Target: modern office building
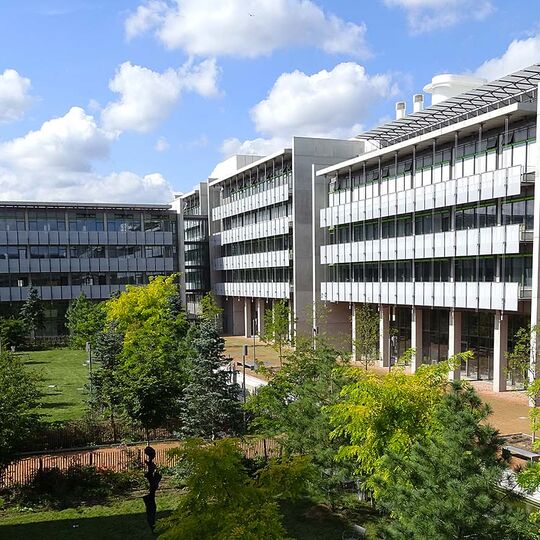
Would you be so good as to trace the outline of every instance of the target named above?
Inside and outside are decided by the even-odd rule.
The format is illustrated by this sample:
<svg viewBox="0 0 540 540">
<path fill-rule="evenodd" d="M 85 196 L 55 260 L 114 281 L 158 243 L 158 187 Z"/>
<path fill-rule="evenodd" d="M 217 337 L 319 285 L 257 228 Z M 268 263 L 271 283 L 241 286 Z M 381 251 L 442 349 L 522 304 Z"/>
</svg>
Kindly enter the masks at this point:
<svg viewBox="0 0 540 540">
<path fill-rule="evenodd" d="M 188 314 L 197 316 L 201 311 L 200 302 L 203 296 L 210 291 L 209 237 L 208 232 L 208 191 L 207 182 L 201 182 L 189 193 L 178 195 L 172 205 L 179 215 L 179 232 L 178 237 L 179 245 L 178 254 L 180 273 L 180 287 L 182 298 L 182 303 L 185 307 Z"/>
<path fill-rule="evenodd" d="M 412 372 L 422 363 L 432 363 L 469 349 L 475 350 L 476 358 L 453 375 L 492 381 L 494 391 L 502 391 L 516 382 L 506 371 L 506 352 L 517 328 L 539 323 L 540 271 L 540 197 L 534 197 L 539 155 L 537 149 L 538 85 L 540 81 L 540 64 L 452 97 L 438 95 L 435 104 L 423 110 L 421 96 L 415 96 L 415 112 L 406 115 L 403 103 L 398 104 L 398 119 L 360 135 L 373 150 L 318 171 L 313 184 L 324 187 L 323 207 L 315 219 L 324 237 L 319 250 L 314 251 L 314 270 L 320 272 L 320 290 L 315 289 L 315 297 L 341 308 L 341 328 L 354 338 L 356 305 L 370 303 L 380 312 L 380 359 L 384 367 L 410 347 L 415 349 L 411 367 Z"/>
<path fill-rule="evenodd" d="M 210 245 L 211 279 L 213 290 L 222 303 L 224 310 L 224 332 L 236 335 L 262 334 L 263 330 L 264 312 L 277 300 L 285 300 L 291 308 L 291 333 L 312 334 L 311 316 L 313 293 L 312 255 L 314 238 L 312 232 L 312 183 L 313 171 L 359 154 L 363 148 L 364 142 L 294 137 L 291 146 L 268 156 L 239 164 L 229 169 L 221 168 L 222 173 L 218 178 L 209 180 L 208 189 L 210 227 Z"/>
<path fill-rule="evenodd" d="M 36 288 L 45 303 L 46 326 L 43 332 L 50 335 L 65 333 L 64 317 L 69 301 L 84 293 L 88 298 L 100 300 L 109 298 L 114 292 L 124 289 L 127 284 L 142 284 L 147 282 L 149 276 L 168 274 L 178 271 L 177 242 L 177 213 L 168 205 L 134 205 L 112 204 L 1 202 L 0 207 L 0 312 L 4 315 L 17 313 L 31 286 Z"/>
</svg>

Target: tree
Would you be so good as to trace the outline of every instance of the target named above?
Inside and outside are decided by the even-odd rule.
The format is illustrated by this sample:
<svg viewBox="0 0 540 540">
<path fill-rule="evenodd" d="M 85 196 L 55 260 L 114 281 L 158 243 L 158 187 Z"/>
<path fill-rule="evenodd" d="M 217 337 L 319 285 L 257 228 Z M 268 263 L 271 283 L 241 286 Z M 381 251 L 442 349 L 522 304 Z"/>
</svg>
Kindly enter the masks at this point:
<svg viewBox="0 0 540 540">
<path fill-rule="evenodd" d="M 264 332 L 262 339 L 267 343 L 272 344 L 273 348 L 277 351 L 279 356 L 280 366 L 283 366 L 283 349 L 290 340 L 289 330 L 290 318 L 290 308 L 284 300 L 274 302 L 271 309 L 265 311 L 264 320 Z"/>
<path fill-rule="evenodd" d="M 217 321 L 221 316 L 223 309 L 219 306 L 213 293 L 209 292 L 210 293 L 205 294 L 201 300 L 201 318 L 208 320 L 212 320 Z"/>
<path fill-rule="evenodd" d="M 517 510 L 509 501 L 508 496 L 497 487 L 507 465 L 499 456 L 502 440 L 494 429 L 484 423 L 490 412 L 489 406 L 482 402 L 471 386 L 457 382 L 436 406 L 433 413 L 434 429 L 424 440 L 415 442 L 407 455 L 389 452 L 386 458 L 387 468 L 393 471 L 390 478 L 381 479 L 379 503 L 392 517 L 385 537 L 398 540 L 459 539 L 489 540 L 494 538 L 512 540 L 532 540 L 533 528 L 524 511 Z"/>
<path fill-rule="evenodd" d="M 300 340 L 295 351 L 290 351 L 282 368 L 275 373 L 267 372 L 271 378 L 268 385 L 261 387 L 257 393 L 249 398 L 246 409 L 252 414 L 251 429 L 259 435 L 278 438 L 286 455 L 309 455 L 318 473 L 314 479 L 316 485 L 326 500 L 332 504 L 338 487 L 347 475 L 350 468 L 347 464 L 336 462 L 335 458 L 340 445 L 345 442 L 338 438 L 330 440 L 332 428 L 330 420 L 330 407 L 338 403 L 342 387 L 350 381 L 347 371 L 336 369 L 345 361 L 341 353 L 329 345 L 326 339 L 318 337 L 314 348 L 310 340 Z"/>
<path fill-rule="evenodd" d="M 109 419 L 113 433 L 113 441 L 117 441 L 117 418 L 121 413 L 122 393 L 121 357 L 123 337 L 111 323 L 108 328 L 99 333 L 95 339 L 94 358 L 97 364 L 97 369 L 93 372 L 91 381 L 90 406 L 99 410 Z"/>
<path fill-rule="evenodd" d="M 83 292 L 79 297 L 70 302 L 66 315 L 66 325 L 68 329 L 70 337 L 70 343 L 73 348 L 84 348 L 88 341 L 94 347 L 96 338 L 100 331 L 104 329 L 105 318 L 104 304 L 90 301 Z"/>
<path fill-rule="evenodd" d="M 523 327 L 518 329 L 514 336 L 514 344 L 511 351 L 506 352 L 508 371 L 512 376 L 513 379 L 519 379 L 523 381 L 523 384 L 526 390 L 529 384 L 529 374 L 531 370 L 531 337 L 538 331 L 534 326 Z"/>
<path fill-rule="evenodd" d="M 185 339 L 189 326 L 185 312 L 181 310 L 178 300 L 178 289 L 175 275 L 154 277 L 146 286 L 130 286 L 118 296 L 106 302 L 106 314 L 108 322 L 114 325 L 116 331 L 123 335 L 121 361 L 119 369 L 121 390 L 122 408 L 131 420 L 143 426 L 148 435 L 149 430 L 161 426 L 178 417 L 180 410 L 180 402 L 186 382 L 185 360 L 187 349 Z"/>
<path fill-rule="evenodd" d="M 224 354 L 224 340 L 219 334 L 216 319 L 204 319 L 198 324 L 194 324 L 190 330 L 187 341 L 191 344 L 191 350 L 187 364 L 187 375 L 188 381 L 183 393 L 180 416 L 181 424 L 181 433 L 186 437 L 200 437 L 212 440 L 223 437 L 237 434 L 241 431 L 242 421 L 242 413 L 239 399 L 240 387 L 231 381 L 231 373 L 223 368 L 228 364 Z"/>
<path fill-rule="evenodd" d="M 356 334 L 353 343 L 353 350 L 355 353 L 355 360 L 361 363 L 366 370 L 377 361 L 378 357 L 379 335 L 379 314 L 368 304 L 360 304 L 359 308 L 355 305 L 356 315 L 355 319 L 356 323 Z"/>
<path fill-rule="evenodd" d="M 27 298 L 23 304 L 20 311 L 20 317 L 24 322 L 30 334 L 32 340 L 35 340 L 36 331 L 42 329 L 44 326 L 44 308 L 40 297 L 36 288 L 32 287 L 29 290 Z"/>
<path fill-rule="evenodd" d="M 39 388 L 39 378 L 25 366 L 20 357 L 4 349 L 0 354 L 0 481 L 6 469 L 20 450 L 25 441 L 38 424 L 39 416 L 34 410 L 38 407 L 41 394 Z"/>
<path fill-rule="evenodd" d="M 26 325 L 22 319 L 10 317 L 11 318 L 6 318 L 0 319 L 0 348 L 8 347 L 9 348 L 14 347 L 18 348 L 24 344 L 25 338 L 27 333 L 27 329 Z"/>
<path fill-rule="evenodd" d="M 343 387 L 340 400 L 328 409 L 334 429 L 332 436 L 347 440 L 340 447 L 337 456 L 340 460 L 355 464 L 356 471 L 365 481 L 368 487 L 377 489 L 373 482 L 374 475 L 385 478 L 390 475 L 385 457 L 389 451 L 398 455 L 406 455 L 415 443 L 424 439 L 433 429 L 432 419 L 435 407 L 441 400 L 447 388 L 449 371 L 464 358 L 470 357 L 472 353 L 468 352 L 459 354 L 448 361 L 433 365 L 423 365 L 412 375 L 406 375 L 403 369 L 397 368 L 383 376 L 356 368 L 345 368 L 347 374 L 355 381 Z"/>
<path fill-rule="evenodd" d="M 236 441 L 229 439 L 223 439 L 207 445 L 199 440 L 189 440 L 177 451 L 189 472 L 185 481 L 185 491 L 180 500 L 179 507 L 167 518 L 158 523 L 161 540 L 287 540 L 278 504 L 279 500 L 295 497 L 303 493 L 311 470 L 309 461 L 301 457 L 282 463 L 271 462 L 255 477 L 249 477 L 243 463 L 243 455 Z"/>
</svg>

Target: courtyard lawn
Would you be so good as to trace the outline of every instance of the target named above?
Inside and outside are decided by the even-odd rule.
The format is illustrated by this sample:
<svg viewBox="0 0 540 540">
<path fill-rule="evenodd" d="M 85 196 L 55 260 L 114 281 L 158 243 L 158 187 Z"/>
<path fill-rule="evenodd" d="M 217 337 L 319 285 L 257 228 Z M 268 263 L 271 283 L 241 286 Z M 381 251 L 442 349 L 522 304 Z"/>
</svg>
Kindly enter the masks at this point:
<svg viewBox="0 0 540 540">
<path fill-rule="evenodd" d="M 44 404 L 40 411 L 44 416 L 45 421 L 61 421 L 79 419 L 84 415 L 85 386 L 88 381 L 88 367 L 86 363 L 86 352 L 81 350 L 61 349 L 19 353 L 25 358 L 25 362 L 30 368 L 34 369 L 43 380 Z"/>
<path fill-rule="evenodd" d="M 12 512 L 0 513 L 0 537 L 12 540 L 27 540 L 31 538 L 49 540 L 87 540 L 110 539 L 143 540 L 155 538 L 150 531 L 146 519 L 144 504 L 141 498 L 119 501 L 106 506 L 101 505 L 58 511 L 16 513 Z M 157 498 L 159 517 L 163 517 L 177 505 L 177 496 L 171 495 L 163 495 Z"/>
<path fill-rule="evenodd" d="M 62 540 L 74 539 L 83 540 L 111 539 L 142 540 L 154 538 L 147 526 L 143 501 L 139 498 L 113 502 L 106 506 L 95 506 L 57 511 L 35 512 L 0 512 L 0 537 L 12 540 L 25 540 L 32 538 Z M 324 509 L 311 509 L 310 503 L 301 502 L 293 504 L 287 503 L 283 505 L 285 526 L 289 535 L 298 540 L 340 540 L 347 527 L 343 520 Z M 178 495 L 173 493 L 157 495 L 158 518 L 165 516 L 178 505 Z M 376 517 L 366 510 L 359 522 L 368 527 L 368 538 L 376 538 Z"/>
</svg>

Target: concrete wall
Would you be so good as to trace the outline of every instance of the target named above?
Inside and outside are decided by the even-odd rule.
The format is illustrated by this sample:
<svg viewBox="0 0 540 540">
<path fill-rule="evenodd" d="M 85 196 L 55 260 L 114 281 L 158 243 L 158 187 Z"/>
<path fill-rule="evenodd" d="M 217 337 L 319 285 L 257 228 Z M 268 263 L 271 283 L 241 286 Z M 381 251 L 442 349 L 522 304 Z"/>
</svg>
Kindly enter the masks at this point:
<svg viewBox="0 0 540 540">
<path fill-rule="evenodd" d="M 296 335 L 301 336 L 311 336 L 312 332 L 314 288 L 314 266 L 317 273 L 319 266 L 319 262 L 314 262 L 314 252 L 319 258 L 320 241 L 322 237 L 322 232 L 318 226 L 314 229 L 313 215 L 317 216 L 317 225 L 319 210 L 323 202 L 321 194 L 313 200 L 313 169 L 317 170 L 353 157 L 361 153 L 364 145 L 361 141 L 349 141 L 341 140 L 294 137 L 292 145 L 293 189 L 293 309 L 296 319 Z M 316 184 L 316 188 L 322 193 L 321 189 Z M 321 298 L 319 293 L 315 298 Z M 315 212 L 312 211 L 315 203 Z"/>
</svg>

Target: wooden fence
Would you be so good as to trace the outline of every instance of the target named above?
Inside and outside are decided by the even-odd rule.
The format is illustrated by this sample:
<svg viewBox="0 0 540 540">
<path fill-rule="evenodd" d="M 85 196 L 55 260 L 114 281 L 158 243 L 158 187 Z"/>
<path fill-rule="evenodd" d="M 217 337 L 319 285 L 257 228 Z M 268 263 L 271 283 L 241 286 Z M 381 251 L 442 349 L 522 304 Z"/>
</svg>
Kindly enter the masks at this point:
<svg viewBox="0 0 540 540">
<path fill-rule="evenodd" d="M 45 454 L 24 456 L 10 465 L 0 480 L 0 487 L 6 488 L 30 483 L 37 471 L 45 469 L 56 468 L 64 471 L 75 466 L 92 466 L 98 469 L 105 469 L 117 472 L 132 470 L 143 469 L 144 465 L 144 445 L 136 446 L 124 446 L 72 451 L 67 451 Z M 240 444 L 247 458 L 278 456 L 280 451 L 279 445 L 273 440 L 247 440 Z M 178 456 L 169 456 L 169 451 L 180 446 L 180 442 L 151 444 L 156 451 L 156 457 L 155 461 L 158 467 L 172 467 L 178 463 Z"/>
</svg>

